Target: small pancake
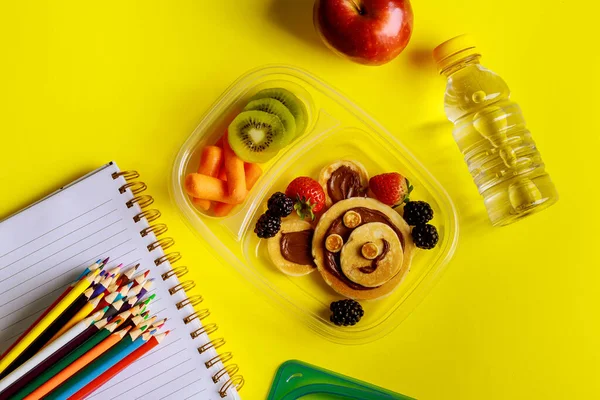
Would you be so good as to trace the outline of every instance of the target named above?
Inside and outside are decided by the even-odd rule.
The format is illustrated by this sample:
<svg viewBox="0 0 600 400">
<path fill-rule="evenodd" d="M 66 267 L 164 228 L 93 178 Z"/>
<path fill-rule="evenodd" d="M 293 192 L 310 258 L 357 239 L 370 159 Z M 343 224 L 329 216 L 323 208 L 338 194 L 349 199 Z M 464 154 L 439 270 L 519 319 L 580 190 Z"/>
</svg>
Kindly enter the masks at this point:
<svg viewBox="0 0 600 400">
<path fill-rule="evenodd" d="M 352 198 L 335 203 L 327 212 L 323 214 L 317 226 L 313 237 L 312 250 L 316 265 L 325 282 L 329 285 L 338 293 L 349 298 L 361 300 L 368 300 L 380 298 L 389 295 L 403 280 L 409 270 L 415 248 L 411 235 L 411 229 L 401 216 L 390 207 L 374 199 L 368 198 Z M 370 288 L 365 287 L 356 289 L 349 286 L 343 278 L 330 271 L 325 265 L 325 252 L 324 243 L 326 234 L 333 222 L 344 215 L 346 211 L 358 208 L 363 208 L 376 211 L 386 216 L 402 235 L 399 242 L 404 243 L 402 264 L 397 273 L 381 286 Z"/>
<path fill-rule="evenodd" d="M 340 168 L 344 166 L 349 168 L 357 173 L 360 179 L 360 183 L 363 193 L 366 194 L 369 186 L 369 176 L 365 167 L 357 161 L 351 160 L 339 160 L 323 168 L 320 173 L 318 181 L 323 188 L 326 196 L 326 206 L 330 208 L 334 203 L 329 193 L 328 186 L 329 179 L 331 178 L 332 174 Z"/>
<path fill-rule="evenodd" d="M 279 270 L 288 275 L 293 276 L 300 276 L 308 274 L 316 270 L 315 265 L 303 265 L 290 261 L 284 257 L 281 251 L 281 241 L 284 233 L 299 232 L 313 229 L 312 225 L 306 221 L 298 219 L 287 219 L 282 222 L 280 231 L 273 237 L 267 240 L 267 246 L 270 258 L 273 263 Z"/>
</svg>

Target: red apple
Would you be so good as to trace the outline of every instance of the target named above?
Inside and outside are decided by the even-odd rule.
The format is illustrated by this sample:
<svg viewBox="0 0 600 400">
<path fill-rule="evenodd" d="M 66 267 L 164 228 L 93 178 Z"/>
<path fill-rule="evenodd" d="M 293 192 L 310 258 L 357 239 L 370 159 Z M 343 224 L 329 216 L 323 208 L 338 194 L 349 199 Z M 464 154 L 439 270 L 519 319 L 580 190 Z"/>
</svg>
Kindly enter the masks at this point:
<svg viewBox="0 0 600 400">
<path fill-rule="evenodd" d="M 390 61 L 400 54 L 407 45 L 411 35 L 413 24 L 413 14 L 409 0 L 317 0 L 314 7 L 314 19 L 315 27 L 326 44 L 336 52 L 341 54 L 356 62 L 369 65 L 380 65 Z"/>
</svg>

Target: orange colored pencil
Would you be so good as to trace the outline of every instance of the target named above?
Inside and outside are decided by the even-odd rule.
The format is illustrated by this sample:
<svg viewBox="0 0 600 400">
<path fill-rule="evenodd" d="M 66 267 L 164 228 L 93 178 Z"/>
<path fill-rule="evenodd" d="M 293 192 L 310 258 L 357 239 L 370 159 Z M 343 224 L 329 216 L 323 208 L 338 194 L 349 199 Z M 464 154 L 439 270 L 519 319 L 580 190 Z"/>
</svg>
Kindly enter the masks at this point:
<svg viewBox="0 0 600 400">
<path fill-rule="evenodd" d="M 24 400 L 40 399 L 49 393 L 88 364 L 101 355 L 117 343 L 128 333 L 129 329 L 124 329 L 112 334 L 103 341 L 86 353 L 81 357 L 50 379 L 27 396 Z"/>
<path fill-rule="evenodd" d="M 69 400 L 82 400 L 103 385 L 128 366 L 158 345 L 169 334 L 169 330 L 164 333 L 154 336 L 144 344 L 98 377 L 81 389 L 79 391 L 69 398 Z"/>
</svg>

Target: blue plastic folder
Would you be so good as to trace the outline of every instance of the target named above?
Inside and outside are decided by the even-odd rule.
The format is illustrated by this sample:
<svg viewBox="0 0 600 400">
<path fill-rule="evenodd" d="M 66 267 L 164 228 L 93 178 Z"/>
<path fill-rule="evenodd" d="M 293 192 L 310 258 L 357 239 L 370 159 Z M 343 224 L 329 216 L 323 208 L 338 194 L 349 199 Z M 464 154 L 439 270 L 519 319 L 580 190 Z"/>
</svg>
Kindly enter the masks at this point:
<svg viewBox="0 0 600 400">
<path fill-rule="evenodd" d="M 290 360 L 282 364 L 277 372 L 269 394 L 268 400 L 346 400 L 414 400 L 413 398 L 400 394 L 330 371 L 295 360 Z"/>
</svg>

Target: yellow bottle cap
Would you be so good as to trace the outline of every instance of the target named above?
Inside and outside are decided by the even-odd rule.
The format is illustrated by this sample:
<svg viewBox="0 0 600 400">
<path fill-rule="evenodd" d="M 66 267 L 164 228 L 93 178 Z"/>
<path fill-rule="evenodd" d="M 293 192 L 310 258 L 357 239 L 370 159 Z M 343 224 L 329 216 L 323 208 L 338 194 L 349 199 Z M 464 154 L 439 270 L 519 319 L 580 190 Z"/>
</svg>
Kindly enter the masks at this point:
<svg viewBox="0 0 600 400">
<path fill-rule="evenodd" d="M 433 51 L 433 56 L 440 70 L 441 71 L 460 60 L 473 55 L 479 55 L 473 40 L 471 36 L 467 35 L 460 35 L 445 42 L 436 47 Z"/>
</svg>

